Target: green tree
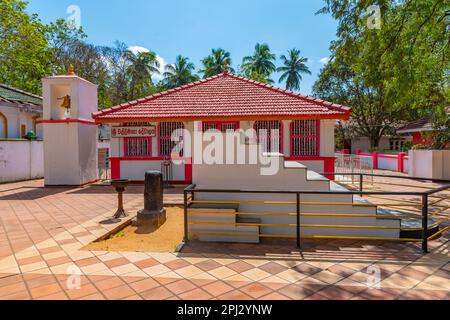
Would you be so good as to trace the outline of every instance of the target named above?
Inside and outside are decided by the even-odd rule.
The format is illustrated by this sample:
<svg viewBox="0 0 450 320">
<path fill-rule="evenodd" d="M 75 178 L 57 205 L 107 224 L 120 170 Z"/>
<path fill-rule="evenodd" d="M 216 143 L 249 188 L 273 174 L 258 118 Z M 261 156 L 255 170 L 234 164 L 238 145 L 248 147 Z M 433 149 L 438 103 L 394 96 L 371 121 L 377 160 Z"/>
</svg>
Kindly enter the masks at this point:
<svg viewBox="0 0 450 320">
<path fill-rule="evenodd" d="M 13 0 L 2 0 L 0 6 L 0 82 L 26 90 L 33 93 L 40 94 L 40 78 L 48 71 L 46 63 L 48 56 L 48 43 L 46 37 L 47 28 L 39 20 L 36 15 L 29 15 L 26 11 L 26 2 Z"/>
<path fill-rule="evenodd" d="M 189 58 L 178 55 L 174 64 L 170 64 L 165 66 L 165 71 L 163 74 L 165 83 L 167 88 L 170 89 L 178 87 L 189 83 L 194 82 L 200 79 L 198 75 L 194 74 L 195 67 L 193 63 L 189 62 Z"/>
<path fill-rule="evenodd" d="M 205 74 L 204 75 L 204 79 L 224 72 L 225 65 L 227 65 L 230 72 L 234 73 L 234 69 L 230 67 L 232 63 L 231 56 L 229 52 L 223 49 L 219 48 L 220 49 L 212 49 L 212 53 L 208 56 L 201 60 L 203 65 L 203 69 L 198 72 Z"/>
<path fill-rule="evenodd" d="M 265 81 L 270 83 L 274 82 L 270 78 L 272 72 L 276 71 L 276 68 L 274 62 L 276 59 L 276 55 L 271 52 L 269 47 L 266 43 L 261 44 L 257 43 L 254 51 L 253 55 L 244 57 L 243 62 L 241 67 L 243 71 L 245 76 L 253 79 L 252 76 L 263 76 Z"/>
<path fill-rule="evenodd" d="M 429 114 L 431 110 L 445 106 L 449 100 L 448 76 L 449 62 L 448 10 L 444 0 L 406 0 L 402 1 L 384 0 L 378 2 L 380 16 L 374 16 L 374 12 L 367 9 L 375 3 L 369 0 L 350 1 L 326 0 L 326 5 L 319 13 L 330 13 L 338 22 L 337 39 L 331 43 L 332 58 L 329 64 L 322 69 L 320 76 L 314 87 L 314 95 L 353 107 L 352 120 L 356 128 L 361 134 L 370 138 L 372 147 L 377 147 L 381 136 L 394 125 Z M 379 21 L 379 26 L 374 27 L 369 22 L 374 18 Z"/>
<path fill-rule="evenodd" d="M 128 50 L 124 54 L 124 59 L 128 60 L 128 65 L 126 70 L 130 78 L 130 87 L 129 87 L 131 99 L 141 98 L 142 97 L 150 94 L 154 89 L 154 85 L 152 79 L 152 75 L 159 74 L 159 69 L 160 65 L 157 59 L 157 55 L 153 51 L 146 52 L 142 52 L 134 53 Z"/>
<path fill-rule="evenodd" d="M 311 74 L 310 70 L 306 64 L 308 59 L 300 55 L 300 50 L 294 48 L 288 51 L 288 57 L 282 54 L 280 58 L 284 66 L 277 68 L 277 72 L 283 72 L 279 80 L 280 83 L 286 80 L 286 89 L 294 91 L 300 89 L 300 83 L 302 80 L 302 74 Z"/>
<path fill-rule="evenodd" d="M 6 83 L 12 86 L 37 94 L 41 94 L 41 78 L 45 76 L 54 74 L 59 72 L 62 68 L 59 61 L 65 50 L 68 46 L 81 39 L 85 36 L 82 29 L 71 28 L 64 20 L 58 20 L 48 25 L 43 24 L 35 14 L 31 15 L 27 13 L 26 8 L 27 2 L 16 0 L 1 0 L 0 6 L 0 82 Z M 64 66 L 64 71 L 67 67 L 68 66 Z"/>
</svg>

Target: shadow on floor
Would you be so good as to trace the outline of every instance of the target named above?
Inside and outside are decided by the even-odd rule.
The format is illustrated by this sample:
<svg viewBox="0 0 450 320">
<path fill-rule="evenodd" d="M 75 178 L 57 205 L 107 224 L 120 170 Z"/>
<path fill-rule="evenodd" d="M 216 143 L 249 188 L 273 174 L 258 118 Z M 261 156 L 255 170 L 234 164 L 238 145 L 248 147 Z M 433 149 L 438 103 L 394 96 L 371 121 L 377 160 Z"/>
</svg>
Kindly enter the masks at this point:
<svg viewBox="0 0 450 320">
<path fill-rule="evenodd" d="M 182 257 L 202 257 L 217 258 L 229 256 L 237 258 L 278 260 L 340 262 L 347 261 L 371 263 L 382 260 L 387 263 L 390 261 L 408 261 L 412 262 L 423 256 L 422 252 L 419 245 L 412 243 L 368 242 L 345 240 L 312 240 L 306 239 L 302 240 L 300 249 L 296 247 L 296 240 L 284 239 L 264 239 L 260 244 L 228 243 L 209 243 L 192 241 L 185 245 L 179 255 Z"/>
<path fill-rule="evenodd" d="M 54 195 L 61 193 L 67 192 L 71 190 L 76 189 L 76 187 L 30 187 L 25 186 L 1 191 L 3 193 L 14 191 L 14 193 L 0 196 L 0 200 L 35 200 Z"/>
</svg>

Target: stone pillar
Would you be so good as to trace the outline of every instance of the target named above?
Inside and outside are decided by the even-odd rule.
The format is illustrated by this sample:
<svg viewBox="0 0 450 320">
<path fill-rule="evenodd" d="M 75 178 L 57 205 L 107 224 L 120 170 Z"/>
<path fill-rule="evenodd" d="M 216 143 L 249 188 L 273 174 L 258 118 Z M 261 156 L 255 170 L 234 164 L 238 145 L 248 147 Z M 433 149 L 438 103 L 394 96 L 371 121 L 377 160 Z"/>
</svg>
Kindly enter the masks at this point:
<svg viewBox="0 0 450 320">
<path fill-rule="evenodd" d="M 163 176 L 161 172 L 157 171 L 147 171 L 145 174 L 144 207 L 145 208 L 137 212 L 137 218 L 136 222 L 139 229 L 141 227 L 145 228 L 156 229 L 160 227 L 166 220 L 166 211 L 163 207 Z"/>
</svg>

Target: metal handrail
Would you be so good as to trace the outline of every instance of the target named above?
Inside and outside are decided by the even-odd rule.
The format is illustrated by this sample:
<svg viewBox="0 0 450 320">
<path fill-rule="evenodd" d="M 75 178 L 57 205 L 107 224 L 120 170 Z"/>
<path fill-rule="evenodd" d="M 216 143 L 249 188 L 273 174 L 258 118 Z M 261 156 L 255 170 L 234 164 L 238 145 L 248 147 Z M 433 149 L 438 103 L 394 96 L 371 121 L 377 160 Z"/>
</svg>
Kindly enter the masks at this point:
<svg viewBox="0 0 450 320">
<path fill-rule="evenodd" d="M 300 211 L 300 205 L 309 204 L 301 202 L 301 195 L 308 194 L 322 195 L 331 194 L 338 194 L 367 196 L 374 195 L 394 195 L 421 196 L 422 200 L 413 206 L 421 207 L 422 228 L 406 228 L 410 230 L 422 230 L 422 249 L 424 253 L 428 252 L 428 240 L 432 240 L 437 237 L 435 233 L 428 238 L 428 224 L 429 210 L 428 197 L 439 192 L 444 191 L 450 188 L 450 181 L 448 180 L 388 175 L 357 173 L 344 173 L 335 172 L 331 173 L 320 173 L 323 175 L 352 175 L 359 176 L 359 190 L 339 191 L 292 190 L 259 190 L 237 189 L 205 189 L 203 188 L 197 189 L 195 184 L 189 185 L 184 191 L 184 242 L 188 241 L 189 226 L 188 215 L 188 209 L 192 204 L 199 203 L 226 203 L 223 201 L 195 201 L 195 193 L 235 193 L 258 194 L 287 194 L 296 195 L 296 202 L 278 202 L 280 203 L 269 202 L 272 204 L 285 204 L 296 205 L 296 212 L 289 215 L 296 214 L 296 224 L 290 224 L 290 227 L 296 227 L 296 232 L 297 246 L 300 247 L 300 238 L 333 238 L 328 236 L 301 236 L 299 228 L 307 226 L 300 223 L 300 217 L 303 216 Z M 415 192 L 409 191 L 405 192 L 383 191 L 364 191 L 363 185 L 365 176 L 376 177 L 382 177 L 404 179 L 408 179 L 418 181 L 430 181 L 440 183 L 446 183 L 446 185 L 422 192 Z M 448 226 L 441 230 L 436 234 L 441 234 L 450 228 Z M 328 227 L 337 227 L 334 225 L 315 225 L 315 227 L 319 226 Z M 404 241 L 421 241 L 410 239 L 400 239 Z M 240 203 L 243 201 L 232 201 L 232 203 Z M 370 239 L 370 237 L 359 237 L 362 239 Z M 200 234 L 213 234 L 208 232 L 204 232 Z M 402 206 L 412 206 L 410 203 Z M 280 235 L 274 235 L 274 237 L 283 237 Z M 380 206 L 380 204 L 373 204 L 373 206 Z M 190 200 L 187 194 L 191 195 Z M 294 238 L 294 236 L 289 236 L 289 238 Z M 266 201 L 260 203 L 269 203 Z M 360 226 L 354 226 L 355 229 Z M 357 238 L 353 237 L 345 237 L 348 238 Z M 197 231 L 193 233 L 199 234 Z M 268 237 L 270 235 L 263 235 Z"/>
</svg>

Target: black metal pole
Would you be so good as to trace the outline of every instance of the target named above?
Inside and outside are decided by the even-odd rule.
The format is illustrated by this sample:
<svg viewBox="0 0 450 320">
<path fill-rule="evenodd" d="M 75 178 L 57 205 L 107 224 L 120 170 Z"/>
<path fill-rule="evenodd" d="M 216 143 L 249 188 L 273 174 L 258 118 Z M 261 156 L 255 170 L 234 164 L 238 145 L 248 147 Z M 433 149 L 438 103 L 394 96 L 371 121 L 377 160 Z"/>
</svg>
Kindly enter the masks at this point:
<svg viewBox="0 0 450 320">
<path fill-rule="evenodd" d="M 422 249 L 424 253 L 428 253 L 428 194 L 423 194 L 422 197 L 422 227 L 423 231 L 422 238 Z"/>
<path fill-rule="evenodd" d="M 360 190 L 362 193 L 363 189 L 363 174 L 358 175 L 360 176 L 360 182 L 359 180 L 360 184 L 359 182 L 360 186 Z"/>
<path fill-rule="evenodd" d="M 297 241 L 297 248 L 299 248 L 301 247 L 300 240 L 300 193 L 297 193 L 296 195 L 297 205 L 296 203 L 297 209 L 296 207 L 297 215 L 297 233 L 296 237 Z"/>
<path fill-rule="evenodd" d="M 187 243 L 188 241 L 188 210 L 187 191 L 184 191 L 184 240 L 183 238 L 184 243 Z"/>
</svg>

